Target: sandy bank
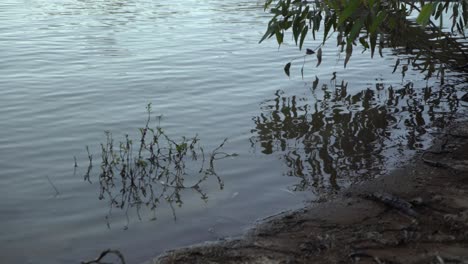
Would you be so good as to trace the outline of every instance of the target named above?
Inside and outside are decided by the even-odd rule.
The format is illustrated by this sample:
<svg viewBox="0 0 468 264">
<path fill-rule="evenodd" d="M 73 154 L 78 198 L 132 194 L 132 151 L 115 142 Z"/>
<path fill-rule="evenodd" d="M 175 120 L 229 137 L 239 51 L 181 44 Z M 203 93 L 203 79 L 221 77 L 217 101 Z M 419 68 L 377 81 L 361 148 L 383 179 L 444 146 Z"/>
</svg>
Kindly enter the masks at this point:
<svg viewBox="0 0 468 264">
<path fill-rule="evenodd" d="M 411 164 L 384 177 L 351 188 L 331 201 L 313 205 L 300 211 L 290 212 L 266 219 L 243 237 L 220 242 L 209 243 L 170 251 L 146 263 L 468 263 L 468 122 L 460 122 L 453 125 L 435 141 L 433 147 L 427 151 L 416 156 Z"/>
</svg>

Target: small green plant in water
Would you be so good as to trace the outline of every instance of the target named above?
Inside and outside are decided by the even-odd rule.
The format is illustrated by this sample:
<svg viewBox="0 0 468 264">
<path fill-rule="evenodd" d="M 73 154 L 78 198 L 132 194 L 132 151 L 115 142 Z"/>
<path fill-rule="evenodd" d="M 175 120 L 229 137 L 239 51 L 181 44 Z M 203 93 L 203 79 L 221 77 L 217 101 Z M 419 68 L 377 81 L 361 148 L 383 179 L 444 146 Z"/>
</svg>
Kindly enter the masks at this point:
<svg viewBox="0 0 468 264">
<path fill-rule="evenodd" d="M 200 198 L 206 202 L 208 196 L 201 188 L 202 183 L 212 177 L 216 178 L 219 188 L 223 189 L 224 183 L 215 171 L 215 161 L 232 156 L 237 156 L 237 154 L 229 154 L 221 151 L 227 141 L 227 138 L 211 152 L 206 153 L 199 143 L 199 139 L 197 135 L 191 138 L 182 137 L 178 142 L 170 138 L 158 124 L 155 128 L 150 127 L 151 119 L 151 103 L 147 108 L 148 115 L 145 127 L 140 128 L 141 137 L 138 144 L 134 143 L 126 134 L 124 141 L 117 144 L 114 140 L 111 132 L 106 131 L 106 142 L 101 144 L 101 171 L 99 175 L 100 191 L 99 199 L 110 199 L 110 211 L 106 217 L 109 226 L 109 217 L 114 207 L 125 210 L 128 225 L 129 219 L 128 210 L 134 206 L 138 216 L 141 220 L 140 212 L 141 206 L 147 206 L 153 213 L 163 200 L 169 205 L 175 219 L 175 210 L 174 205 L 181 207 L 183 203 L 181 195 L 181 190 L 192 190 L 199 194 Z M 88 170 L 84 179 L 90 181 L 90 173 L 92 166 L 92 158 L 87 147 L 89 162 Z"/>
</svg>

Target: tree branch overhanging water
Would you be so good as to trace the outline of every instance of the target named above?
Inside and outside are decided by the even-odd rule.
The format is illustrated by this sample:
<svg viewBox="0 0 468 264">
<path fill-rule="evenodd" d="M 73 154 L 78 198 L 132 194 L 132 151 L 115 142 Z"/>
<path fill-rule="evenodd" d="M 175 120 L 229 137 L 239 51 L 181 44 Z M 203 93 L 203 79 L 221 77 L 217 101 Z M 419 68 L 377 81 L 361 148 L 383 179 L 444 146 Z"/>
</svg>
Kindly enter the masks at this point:
<svg viewBox="0 0 468 264">
<path fill-rule="evenodd" d="M 318 32 L 323 30 L 323 41 L 314 49 L 307 49 L 306 55 L 310 55 L 312 50 L 316 51 L 318 66 L 321 61 L 321 47 L 329 40 L 333 33 L 337 33 L 337 45 L 341 47 L 341 52 L 345 52 L 344 66 L 346 67 L 352 55 L 354 47 L 358 45 L 371 50 L 371 58 L 375 54 L 376 47 L 382 57 L 382 49 L 389 47 L 396 49 L 401 46 L 417 51 L 411 62 L 400 66 L 404 74 L 406 67 L 414 65 L 418 59 L 424 66 L 421 71 L 426 73 L 428 78 L 433 77 L 436 71 L 437 77 L 442 79 L 447 68 L 457 71 L 468 72 L 467 61 L 466 29 L 468 22 L 468 3 L 464 1 L 420 1 L 416 3 L 411 1 L 387 0 L 354 0 L 342 1 L 334 0 L 312 1 L 290 0 L 265 0 L 265 7 L 273 16 L 268 24 L 267 30 L 260 42 L 275 35 L 278 45 L 283 43 L 286 32 L 291 32 L 295 43 L 301 50 L 309 32 L 315 40 Z M 443 25 L 443 18 L 446 13 L 451 15 L 451 24 L 450 32 L 445 31 Z M 408 18 L 416 12 L 417 14 L 416 24 Z M 285 67 L 285 72 L 289 77 L 290 61 Z M 412 41 L 415 33 L 417 33 L 417 40 Z M 433 20 L 439 21 L 439 25 L 435 24 Z M 456 37 L 457 33 L 462 37 Z"/>
</svg>

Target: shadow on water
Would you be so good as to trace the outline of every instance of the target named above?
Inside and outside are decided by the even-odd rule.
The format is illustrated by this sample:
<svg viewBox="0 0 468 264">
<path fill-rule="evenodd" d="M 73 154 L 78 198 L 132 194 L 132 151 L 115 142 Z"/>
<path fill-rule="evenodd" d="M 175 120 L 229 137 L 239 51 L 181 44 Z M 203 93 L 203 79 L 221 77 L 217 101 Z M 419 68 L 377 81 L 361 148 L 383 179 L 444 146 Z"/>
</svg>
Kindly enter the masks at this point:
<svg viewBox="0 0 468 264">
<path fill-rule="evenodd" d="M 176 215 L 175 208 L 183 205 L 182 191 L 191 191 L 206 203 L 208 196 L 202 188 L 202 184 L 212 177 L 216 178 L 218 186 L 222 190 L 224 185 L 223 181 L 215 170 L 215 161 L 238 154 L 228 154 L 222 151 L 227 139 L 208 154 L 199 143 L 199 137 L 188 138 L 184 137 L 177 142 L 170 138 L 159 124 L 154 128 L 150 127 L 151 119 L 151 105 L 148 105 L 148 116 L 145 127 L 140 128 L 140 138 L 138 143 L 131 140 L 127 134 L 124 141 L 117 144 L 114 140 L 110 132 L 105 132 L 107 139 L 105 143 L 101 143 L 101 157 L 100 172 L 98 178 L 100 189 L 99 200 L 108 199 L 110 203 L 109 211 L 106 217 L 108 227 L 110 227 L 110 219 L 113 209 L 119 209 L 124 211 L 127 222 L 126 229 L 129 223 L 129 210 L 134 209 L 138 218 L 142 219 L 140 212 L 143 208 L 149 209 L 154 215 L 153 220 L 156 220 L 156 210 L 162 203 L 166 203 L 171 209 L 175 221 Z M 89 163 L 88 169 L 84 176 L 84 180 L 92 183 L 93 158 L 87 147 Z"/>
<path fill-rule="evenodd" d="M 427 140 L 427 135 L 435 127 L 443 127 L 453 118 L 459 104 L 454 86 L 445 85 L 438 89 L 431 87 L 416 89 L 411 81 L 399 89 L 376 82 L 376 87 L 363 90 L 354 95 L 347 92 L 347 83 L 330 87 L 326 84 L 320 85 L 317 78 L 311 90 L 311 98 L 285 95 L 284 91 L 278 90 L 273 98 L 262 103 L 262 113 L 253 119 L 256 128 L 252 130 L 251 144 L 253 148 L 259 148 L 263 154 L 277 154 L 287 166 L 286 176 L 298 177 L 298 183 L 290 188 L 296 191 L 311 190 L 319 195 L 334 192 L 350 184 L 375 177 L 385 173 L 390 164 L 400 162 L 402 155 L 409 151 L 423 148 Z"/>
</svg>

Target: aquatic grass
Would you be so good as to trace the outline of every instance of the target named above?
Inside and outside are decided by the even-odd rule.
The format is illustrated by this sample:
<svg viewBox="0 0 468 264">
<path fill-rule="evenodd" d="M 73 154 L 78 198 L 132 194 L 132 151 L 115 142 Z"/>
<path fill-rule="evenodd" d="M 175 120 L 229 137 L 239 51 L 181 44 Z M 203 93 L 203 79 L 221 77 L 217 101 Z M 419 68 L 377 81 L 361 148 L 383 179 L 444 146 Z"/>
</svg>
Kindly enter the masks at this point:
<svg viewBox="0 0 468 264">
<path fill-rule="evenodd" d="M 176 219 L 175 206 L 181 207 L 183 203 L 181 190 L 190 190 L 196 193 L 202 200 L 207 201 L 208 195 L 202 188 L 202 183 L 214 176 L 220 189 L 224 188 L 224 182 L 215 170 L 215 161 L 238 154 L 229 154 L 221 151 L 228 139 L 226 139 L 210 152 L 206 153 L 200 142 L 198 135 L 190 138 L 184 137 L 177 141 L 168 136 L 160 124 L 160 119 L 154 128 L 150 126 L 152 120 L 151 115 L 151 103 L 147 107 L 147 118 L 145 126 L 139 129 L 140 135 L 138 143 L 130 139 L 129 135 L 125 135 L 124 140 L 117 143 L 110 131 L 105 131 L 106 141 L 101 146 L 101 159 L 99 179 L 100 189 L 99 199 L 109 199 L 110 203 L 109 213 L 106 217 L 108 226 L 110 225 L 109 221 L 113 208 L 124 209 L 127 219 L 127 228 L 129 221 L 129 209 L 135 207 L 139 219 L 141 220 L 140 211 L 142 206 L 148 207 L 154 213 L 158 206 L 163 202 L 167 203 L 172 211 L 174 219 Z M 90 175 L 93 165 L 93 157 L 87 148 L 89 163 L 88 170 L 84 176 L 85 180 L 91 182 Z"/>
</svg>

